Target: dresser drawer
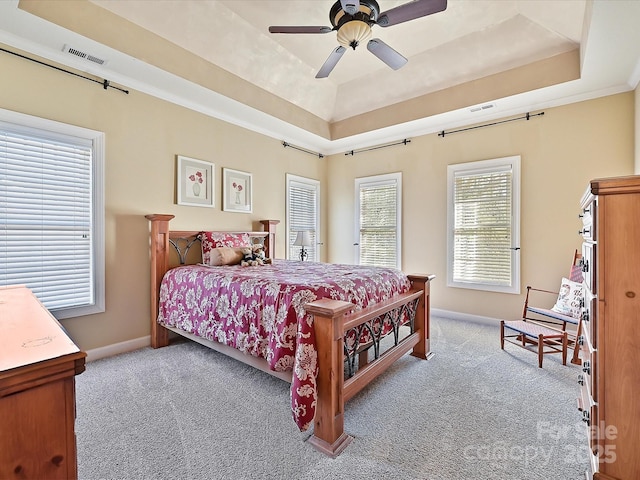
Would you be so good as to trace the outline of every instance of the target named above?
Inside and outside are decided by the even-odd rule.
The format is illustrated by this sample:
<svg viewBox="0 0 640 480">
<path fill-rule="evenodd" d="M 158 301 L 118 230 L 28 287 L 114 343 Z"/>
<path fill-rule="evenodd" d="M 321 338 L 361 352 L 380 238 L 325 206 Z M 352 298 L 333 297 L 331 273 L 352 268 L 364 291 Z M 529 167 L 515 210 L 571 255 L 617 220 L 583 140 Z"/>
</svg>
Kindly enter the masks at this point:
<svg viewBox="0 0 640 480">
<path fill-rule="evenodd" d="M 589 464 L 589 469 L 591 474 L 597 472 L 599 469 L 598 449 L 599 451 L 598 440 L 594 433 L 593 423 L 597 424 L 597 405 L 589 405 L 588 400 L 586 402 L 582 394 L 577 398 L 578 408 L 581 415 L 581 418 L 585 426 L 585 433 L 588 440 Z M 592 480 L 592 477 L 588 475 L 586 478 Z"/>
<path fill-rule="evenodd" d="M 597 326 L 598 320 L 597 316 L 598 312 L 597 307 L 597 296 L 593 295 L 589 290 L 585 289 L 583 308 L 581 312 L 581 332 L 588 340 L 590 346 L 593 350 L 597 349 Z"/>
<path fill-rule="evenodd" d="M 596 238 L 596 212 L 597 204 L 594 198 L 589 202 L 583 207 L 581 215 L 580 216 L 582 220 L 582 228 L 579 233 L 583 236 L 584 239 L 589 240 Z"/>
<path fill-rule="evenodd" d="M 582 270 L 585 288 L 587 290 L 594 294 L 597 292 L 596 277 L 596 254 L 597 244 L 590 242 L 584 242 L 582 245 L 582 257 L 580 260 L 580 265 Z"/>
<path fill-rule="evenodd" d="M 592 386 L 589 377 L 583 373 L 579 373 L 578 376 L 578 383 L 580 386 L 580 396 L 582 400 L 581 406 L 589 408 L 596 402 L 592 395 Z"/>
<path fill-rule="evenodd" d="M 596 445 L 598 441 L 597 428 L 593 427 L 598 425 L 598 405 L 589 396 L 586 388 L 581 387 L 580 395 L 577 400 L 578 406 L 582 421 L 587 428 L 588 437 L 590 449 L 592 452 L 597 454 L 597 447 Z"/>
<path fill-rule="evenodd" d="M 594 374 L 597 361 L 597 356 L 593 355 L 587 358 L 582 358 L 582 361 L 578 375 L 578 382 L 581 387 L 581 391 L 588 393 L 588 397 L 592 403 L 598 402 L 597 393 L 596 377 Z M 585 354 L 583 349 L 583 351 L 583 357 Z"/>
<path fill-rule="evenodd" d="M 584 345 L 581 352 L 582 362 L 580 366 L 580 371 L 577 376 L 577 382 L 580 386 L 581 392 L 593 403 L 597 402 L 597 388 L 596 384 L 597 378 L 593 373 L 593 364 L 596 359 L 594 357 L 584 358 L 587 349 Z"/>
</svg>

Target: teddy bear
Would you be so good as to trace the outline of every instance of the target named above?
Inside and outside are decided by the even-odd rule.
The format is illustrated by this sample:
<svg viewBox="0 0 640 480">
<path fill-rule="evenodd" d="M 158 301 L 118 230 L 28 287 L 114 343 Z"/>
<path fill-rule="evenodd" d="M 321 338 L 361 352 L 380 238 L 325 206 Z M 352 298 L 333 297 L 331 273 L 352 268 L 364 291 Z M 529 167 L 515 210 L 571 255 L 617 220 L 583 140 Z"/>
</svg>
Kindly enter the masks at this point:
<svg viewBox="0 0 640 480">
<path fill-rule="evenodd" d="M 263 265 L 271 263 L 271 259 L 267 258 L 263 244 L 254 244 L 252 247 L 252 252 L 255 259 L 258 263 L 258 265 Z"/>
<path fill-rule="evenodd" d="M 240 265 L 244 267 L 247 266 L 254 266 L 258 265 L 258 261 L 256 259 L 254 255 L 253 250 L 251 247 L 245 247 L 240 250 L 243 256 L 243 257 L 240 263 Z"/>
</svg>

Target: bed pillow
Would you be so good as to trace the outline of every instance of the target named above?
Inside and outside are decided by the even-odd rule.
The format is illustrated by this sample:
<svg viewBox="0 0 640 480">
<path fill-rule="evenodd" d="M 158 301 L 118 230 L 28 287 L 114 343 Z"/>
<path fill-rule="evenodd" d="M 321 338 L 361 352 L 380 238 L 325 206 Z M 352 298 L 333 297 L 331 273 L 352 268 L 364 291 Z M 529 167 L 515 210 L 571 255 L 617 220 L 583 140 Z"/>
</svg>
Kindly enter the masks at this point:
<svg viewBox="0 0 640 480">
<path fill-rule="evenodd" d="M 211 265 L 211 250 L 215 248 L 226 247 L 237 248 L 251 246 L 250 236 L 246 233 L 235 233 L 213 232 L 201 232 L 202 259 L 204 264 Z"/>
<path fill-rule="evenodd" d="M 240 263 L 243 257 L 243 253 L 241 248 L 227 247 L 219 247 L 211 249 L 209 253 L 209 261 L 208 265 L 215 266 L 231 265 L 235 265 Z"/>
<path fill-rule="evenodd" d="M 562 278 L 559 294 L 556 302 L 552 309 L 553 311 L 576 318 L 580 317 L 581 310 L 583 302 L 583 288 L 581 283 L 574 282 L 566 278 Z"/>
</svg>

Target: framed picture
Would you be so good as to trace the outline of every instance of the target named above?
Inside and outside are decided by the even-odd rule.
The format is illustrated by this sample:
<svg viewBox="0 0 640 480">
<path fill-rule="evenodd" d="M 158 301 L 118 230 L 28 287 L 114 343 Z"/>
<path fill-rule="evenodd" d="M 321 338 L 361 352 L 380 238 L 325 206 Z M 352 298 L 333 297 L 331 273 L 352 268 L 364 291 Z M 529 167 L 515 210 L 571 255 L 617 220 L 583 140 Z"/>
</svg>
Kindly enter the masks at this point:
<svg viewBox="0 0 640 480">
<path fill-rule="evenodd" d="M 223 210 L 226 211 L 248 213 L 252 213 L 252 174 L 227 168 L 223 168 Z"/>
<path fill-rule="evenodd" d="M 210 207 L 215 207 L 214 194 L 214 186 L 215 164 L 183 156 L 177 155 L 177 174 L 176 178 L 177 188 L 177 204 L 184 205 Z"/>
</svg>

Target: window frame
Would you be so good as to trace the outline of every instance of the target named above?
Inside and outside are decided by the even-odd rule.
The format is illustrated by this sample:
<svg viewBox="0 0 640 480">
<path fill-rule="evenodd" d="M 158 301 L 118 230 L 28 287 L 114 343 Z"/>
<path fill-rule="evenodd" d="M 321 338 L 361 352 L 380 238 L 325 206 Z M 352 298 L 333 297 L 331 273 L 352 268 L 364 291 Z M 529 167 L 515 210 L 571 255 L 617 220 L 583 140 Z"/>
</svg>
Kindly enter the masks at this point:
<svg viewBox="0 0 640 480">
<path fill-rule="evenodd" d="M 401 269 L 402 261 L 402 171 L 391 173 L 355 178 L 355 204 L 354 259 L 355 264 L 361 265 L 361 238 L 360 234 L 362 229 L 361 224 L 361 205 L 360 194 L 362 187 L 367 187 L 384 186 L 392 184 L 396 186 L 396 223 L 395 227 L 396 239 L 395 253 L 396 261 L 394 268 Z"/>
<path fill-rule="evenodd" d="M 306 260 L 320 262 L 320 253 L 319 248 L 322 244 L 321 240 L 321 185 L 319 180 L 309 178 L 292 174 L 286 173 L 286 230 L 285 234 L 286 242 L 286 259 L 299 260 L 299 247 L 293 246 L 298 230 L 293 228 L 295 223 L 292 218 L 293 212 L 291 201 L 291 190 L 292 186 L 297 186 L 311 190 L 315 192 L 316 205 L 314 214 L 315 218 L 312 235 L 312 240 L 315 239 L 315 244 L 311 247 L 307 249 L 308 256 Z"/>
<path fill-rule="evenodd" d="M 58 319 L 64 319 L 105 312 L 105 241 L 104 186 L 105 134 L 102 132 L 4 109 L 0 109 L 0 126 L 15 131 L 45 138 L 63 138 L 67 140 L 72 137 L 91 142 L 92 146 L 92 176 L 91 193 L 92 227 L 91 231 L 92 251 L 91 265 L 93 280 L 93 303 L 89 305 L 48 309 Z"/>
<path fill-rule="evenodd" d="M 447 170 L 447 287 L 471 289 L 503 293 L 520 294 L 521 275 L 520 266 L 520 232 L 521 212 L 520 208 L 521 188 L 521 157 L 518 155 L 506 157 L 448 165 Z M 510 249 L 511 273 L 511 284 L 507 286 L 481 282 L 462 282 L 454 280 L 455 216 L 454 182 L 457 175 L 474 175 L 508 170 L 511 172 L 511 242 Z"/>
</svg>

